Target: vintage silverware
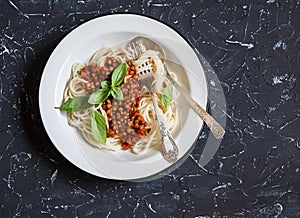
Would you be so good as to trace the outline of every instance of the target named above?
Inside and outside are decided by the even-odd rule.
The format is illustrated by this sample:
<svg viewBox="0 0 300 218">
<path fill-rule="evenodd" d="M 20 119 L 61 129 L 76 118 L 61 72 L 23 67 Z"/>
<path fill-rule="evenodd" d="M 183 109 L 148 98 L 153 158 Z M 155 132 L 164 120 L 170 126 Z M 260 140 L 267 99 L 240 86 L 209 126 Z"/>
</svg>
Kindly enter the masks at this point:
<svg viewBox="0 0 300 218">
<path fill-rule="evenodd" d="M 133 46 L 132 48 L 134 48 L 135 52 L 140 53 L 144 50 L 140 47 L 141 45 L 148 49 L 154 50 L 159 52 L 159 56 L 162 61 L 165 68 L 166 74 L 166 76 L 175 87 L 175 88 L 181 92 L 187 101 L 200 117 L 207 125 L 210 129 L 215 137 L 218 139 L 222 139 L 225 133 L 225 131 L 223 127 L 202 107 L 193 99 L 187 91 L 184 86 L 183 86 L 173 79 L 171 75 L 169 73 L 168 68 L 166 62 L 166 56 L 164 51 L 161 46 L 160 46 L 155 42 L 148 38 L 140 36 L 138 36 L 131 40 L 129 44 Z M 138 57 L 142 54 L 137 54 Z"/>
<path fill-rule="evenodd" d="M 148 89 L 151 96 L 154 107 L 155 112 L 157 121 L 161 136 L 162 142 L 162 154 L 163 156 L 168 162 L 173 163 L 177 160 L 178 156 L 178 148 L 172 136 L 165 126 L 164 119 L 164 117 L 162 116 L 155 98 L 152 87 L 153 83 L 155 80 L 153 73 L 153 69 L 149 59 L 147 59 L 143 64 L 143 66 L 148 66 L 141 69 L 137 69 L 138 74 L 139 76 L 139 80 L 141 83 L 143 85 Z M 132 53 L 134 59 L 137 59 L 139 56 L 138 50 L 134 49 Z M 136 48 L 138 46 L 133 42 L 132 42 L 128 45 L 132 48 Z"/>
</svg>

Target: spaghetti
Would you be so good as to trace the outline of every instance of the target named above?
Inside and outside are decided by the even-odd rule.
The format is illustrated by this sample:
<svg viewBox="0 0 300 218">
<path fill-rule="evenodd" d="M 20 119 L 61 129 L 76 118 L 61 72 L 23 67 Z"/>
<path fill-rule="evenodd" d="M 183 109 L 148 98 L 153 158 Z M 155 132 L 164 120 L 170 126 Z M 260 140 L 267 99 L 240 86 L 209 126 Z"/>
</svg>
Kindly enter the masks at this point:
<svg viewBox="0 0 300 218">
<path fill-rule="evenodd" d="M 162 91 L 170 82 L 164 77 L 165 71 L 164 67 L 156 51 L 150 50 L 144 50 L 142 55 L 137 60 L 133 60 L 132 51 L 121 46 L 104 47 L 96 51 L 87 64 L 74 63 L 71 70 L 71 75 L 64 92 L 64 103 L 72 98 L 76 97 L 89 95 L 100 88 L 101 81 L 105 80 L 111 76 L 111 72 L 121 63 L 127 63 L 127 73 L 123 82 L 120 86 L 124 96 L 122 101 L 116 100 L 111 97 L 107 99 L 102 103 L 82 111 L 74 112 L 69 112 L 67 116 L 69 124 L 77 128 L 88 143 L 101 149 L 115 151 L 131 149 L 131 151 L 138 154 L 143 153 L 152 146 L 160 142 L 161 139 L 158 125 L 155 119 L 154 108 L 151 97 L 147 89 L 139 84 L 138 77 L 139 70 L 145 70 L 143 63 L 147 60 L 151 61 L 156 80 L 153 86 L 153 91 L 165 121 L 166 128 L 171 132 L 174 130 L 178 122 L 178 109 L 174 95 L 170 106 L 166 108 L 161 104 L 160 99 Z M 90 116 L 91 110 L 96 110 L 104 116 L 106 121 L 107 135 L 106 144 L 102 144 L 97 141 L 92 134 Z M 171 73 L 172 77 L 177 80 L 176 74 Z"/>
</svg>

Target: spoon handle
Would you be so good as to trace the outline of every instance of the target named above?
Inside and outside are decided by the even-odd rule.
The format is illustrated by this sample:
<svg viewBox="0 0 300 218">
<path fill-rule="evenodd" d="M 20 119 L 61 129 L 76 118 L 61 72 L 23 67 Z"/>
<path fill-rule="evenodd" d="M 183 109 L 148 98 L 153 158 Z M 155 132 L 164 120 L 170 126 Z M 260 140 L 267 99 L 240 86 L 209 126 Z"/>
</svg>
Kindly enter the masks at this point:
<svg viewBox="0 0 300 218">
<path fill-rule="evenodd" d="M 173 163 L 177 160 L 178 156 L 178 148 L 172 136 L 168 130 L 166 129 L 164 121 L 164 117 L 161 114 L 156 100 L 152 91 L 153 90 L 149 90 L 150 94 L 152 98 L 153 103 L 157 121 L 158 121 L 158 124 L 161 136 L 162 142 L 162 154 L 163 156 L 168 162 Z"/>
<path fill-rule="evenodd" d="M 225 131 L 217 121 L 209 114 L 194 100 L 183 86 L 177 83 L 167 71 L 167 77 L 172 83 L 175 87 L 176 89 L 180 91 L 191 106 L 200 117 L 207 125 L 210 129 L 215 137 L 218 139 L 222 139 L 225 133 Z"/>
</svg>

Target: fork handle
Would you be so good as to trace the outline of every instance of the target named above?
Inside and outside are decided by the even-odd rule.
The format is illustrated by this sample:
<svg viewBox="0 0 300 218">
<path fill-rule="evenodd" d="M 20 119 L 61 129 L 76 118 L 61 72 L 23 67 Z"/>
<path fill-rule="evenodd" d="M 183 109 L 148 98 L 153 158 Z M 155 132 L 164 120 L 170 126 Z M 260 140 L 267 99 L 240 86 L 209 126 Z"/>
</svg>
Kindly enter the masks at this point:
<svg viewBox="0 0 300 218">
<path fill-rule="evenodd" d="M 150 91 L 150 95 L 151 95 L 155 111 L 157 122 L 158 120 L 158 124 L 161 136 L 162 142 L 162 152 L 163 156 L 168 162 L 173 163 L 177 160 L 178 156 L 178 148 L 172 136 L 168 130 L 166 129 L 164 121 L 164 117 L 162 115 L 160 111 L 156 100 L 154 96 L 154 94 L 151 89 Z"/>
<path fill-rule="evenodd" d="M 225 131 L 221 125 L 209 114 L 192 98 L 185 88 L 174 80 L 171 75 L 167 72 L 167 77 L 175 87 L 176 89 L 180 91 L 191 106 L 200 117 L 207 125 L 210 129 L 215 137 L 218 139 L 222 139 L 225 133 Z"/>
</svg>

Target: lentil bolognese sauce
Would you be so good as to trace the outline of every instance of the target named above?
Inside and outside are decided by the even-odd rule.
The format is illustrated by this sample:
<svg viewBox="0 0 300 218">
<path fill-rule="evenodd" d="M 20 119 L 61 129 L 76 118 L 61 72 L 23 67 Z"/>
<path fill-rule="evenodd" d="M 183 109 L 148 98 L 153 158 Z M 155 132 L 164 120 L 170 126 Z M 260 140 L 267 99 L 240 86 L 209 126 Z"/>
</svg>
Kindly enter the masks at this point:
<svg viewBox="0 0 300 218">
<path fill-rule="evenodd" d="M 139 112 L 138 107 L 140 100 L 142 96 L 140 91 L 141 85 L 138 80 L 138 76 L 135 68 L 130 59 L 126 61 L 128 67 L 127 69 L 126 80 L 120 86 L 124 96 L 123 100 L 114 100 L 112 96 L 111 96 L 102 103 L 102 107 L 106 114 L 109 126 L 107 130 L 107 137 L 113 138 L 117 136 L 120 137 L 120 142 L 123 150 L 129 149 L 134 144 L 146 135 L 147 131 L 146 127 L 147 123 Z M 79 73 L 81 78 L 89 82 L 82 82 L 82 87 L 86 90 L 86 94 L 91 94 L 100 88 L 100 83 L 105 80 L 110 79 L 111 73 L 120 63 L 118 60 L 113 57 L 106 57 L 104 65 L 102 67 L 95 64 L 89 65 L 89 64 L 82 68 Z"/>
<path fill-rule="evenodd" d="M 83 110 L 68 110 L 67 118 L 70 125 L 76 127 L 88 143 L 101 149 L 114 151 L 125 150 L 130 150 L 134 153 L 140 154 L 146 151 L 153 145 L 160 143 L 160 135 L 157 122 L 154 115 L 154 108 L 151 97 L 147 89 L 141 86 L 138 77 L 139 70 L 144 70 L 144 61 L 150 59 L 153 66 L 153 71 L 157 78 L 153 86 L 154 93 L 165 121 L 166 127 L 171 132 L 176 127 L 178 118 L 178 108 L 176 105 L 176 91 L 169 106 L 165 106 L 161 99 L 163 91 L 169 83 L 167 79 L 162 76 L 165 70 L 157 52 L 150 50 L 145 50 L 141 57 L 133 61 L 132 53 L 125 48 L 119 46 L 103 47 L 96 52 L 86 64 L 78 63 L 74 63 L 71 70 L 71 75 L 64 92 L 64 104 L 72 105 L 70 100 L 77 98 L 83 99 L 88 98 L 103 88 L 105 81 L 110 91 L 104 94 L 101 103 L 90 105 L 86 102 L 77 103 Z M 105 137 L 105 143 L 101 143 L 95 136 L 94 131 L 95 126 L 91 120 L 91 113 L 95 111 L 104 117 Z M 122 64 L 126 64 L 126 70 L 123 80 L 113 87 L 113 73 Z M 116 90 L 121 93 L 122 98 L 116 99 L 112 92 L 116 92 Z M 176 74 L 171 72 L 174 79 L 177 79 Z M 99 116 L 96 120 L 101 123 Z"/>
</svg>

